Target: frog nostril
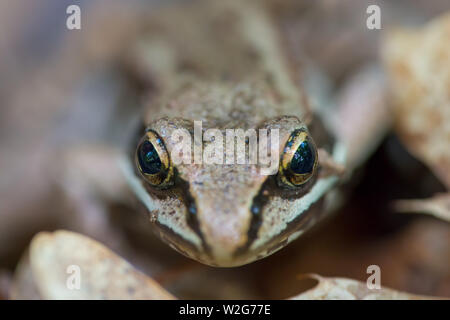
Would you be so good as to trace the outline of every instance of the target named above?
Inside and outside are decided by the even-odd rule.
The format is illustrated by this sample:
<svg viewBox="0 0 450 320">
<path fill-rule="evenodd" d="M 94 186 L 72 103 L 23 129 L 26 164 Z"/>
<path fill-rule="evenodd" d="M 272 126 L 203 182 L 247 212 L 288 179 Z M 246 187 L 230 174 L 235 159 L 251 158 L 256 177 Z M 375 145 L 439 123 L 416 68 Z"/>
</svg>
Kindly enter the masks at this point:
<svg viewBox="0 0 450 320">
<path fill-rule="evenodd" d="M 253 199 L 252 204 L 250 210 L 252 216 L 248 233 L 248 240 L 246 245 L 249 246 L 257 237 L 258 232 L 262 222 L 262 212 L 263 208 L 267 201 L 267 198 L 263 194 L 263 187 L 259 192 Z"/>
<path fill-rule="evenodd" d="M 260 213 L 260 207 L 258 205 L 254 204 L 253 204 L 251 208 L 251 212 L 255 215 Z"/>
<path fill-rule="evenodd" d="M 188 211 L 189 213 L 194 215 L 197 214 L 197 209 L 194 203 L 190 203 L 188 207 Z"/>
</svg>

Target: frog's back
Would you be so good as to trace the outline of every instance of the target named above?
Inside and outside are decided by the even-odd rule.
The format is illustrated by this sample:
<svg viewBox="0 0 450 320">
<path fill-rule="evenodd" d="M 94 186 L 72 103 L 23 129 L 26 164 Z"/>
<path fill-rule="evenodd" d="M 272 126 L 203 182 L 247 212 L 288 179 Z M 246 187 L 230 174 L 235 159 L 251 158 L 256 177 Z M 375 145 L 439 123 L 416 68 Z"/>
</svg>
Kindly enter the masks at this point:
<svg viewBox="0 0 450 320">
<path fill-rule="evenodd" d="M 291 68 L 285 54 L 281 48 L 281 42 L 269 16 L 265 12 L 262 7 L 230 1 L 205 1 L 192 5 L 161 9 L 166 11 L 148 20 L 144 29 L 144 34 L 135 51 L 141 66 L 147 68 L 146 72 L 153 77 L 159 90 L 158 94 L 149 101 L 146 122 L 165 116 L 172 117 L 176 116 L 192 120 L 202 120 L 220 127 L 225 125 L 251 127 L 262 120 L 279 115 L 294 115 L 306 120 L 308 113 L 307 103 L 302 93 L 293 80 Z"/>
</svg>

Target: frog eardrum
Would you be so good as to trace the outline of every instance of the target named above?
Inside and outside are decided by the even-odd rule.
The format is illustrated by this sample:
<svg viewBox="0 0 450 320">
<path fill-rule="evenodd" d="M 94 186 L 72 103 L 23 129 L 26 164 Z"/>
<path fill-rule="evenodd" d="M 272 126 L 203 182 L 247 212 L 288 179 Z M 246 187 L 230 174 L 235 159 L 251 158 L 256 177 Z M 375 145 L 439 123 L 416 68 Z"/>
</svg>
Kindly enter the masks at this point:
<svg viewBox="0 0 450 320">
<path fill-rule="evenodd" d="M 140 141 L 136 151 L 135 159 L 136 165 L 140 173 L 149 184 L 155 187 L 162 188 L 167 188 L 173 184 L 173 167 L 170 160 L 169 154 L 161 138 L 154 131 L 148 130 Z"/>
<path fill-rule="evenodd" d="M 313 177 L 317 168 L 318 158 L 317 149 L 313 140 L 306 130 L 301 129 L 293 132 L 289 138 L 282 153 L 278 174 L 278 181 L 281 186 L 296 187 L 303 185 L 312 177 Z"/>
</svg>

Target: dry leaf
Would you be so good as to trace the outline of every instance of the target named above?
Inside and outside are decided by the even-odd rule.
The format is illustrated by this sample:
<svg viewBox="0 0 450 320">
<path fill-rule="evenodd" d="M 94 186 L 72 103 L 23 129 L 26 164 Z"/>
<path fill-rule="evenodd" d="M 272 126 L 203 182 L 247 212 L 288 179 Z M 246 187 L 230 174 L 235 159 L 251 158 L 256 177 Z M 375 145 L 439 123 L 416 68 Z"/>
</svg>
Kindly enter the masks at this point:
<svg viewBox="0 0 450 320">
<path fill-rule="evenodd" d="M 60 154 L 58 161 L 59 167 L 59 171 L 56 179 L 66 193 L 73 197 L 85 193 L 97 195 L 103 199 L 111 199 L 115 201 L 126 201 L 129 197 L 127 184 L 117 164 L 123 155 L 119 150 L 101 145 L 89 144 L 85 144 L 78 146 L 72 146 Z"/>
<path fill-rule="evenodd" d="M 377 289 L 369 289 L 366 283 L 350 279 L 342 278 L 328 278 L 313 274 L 307 276 L 319 281 L 318 285 L 312 289 L 291 298 L 293 300 L 396 300 L 412 300 L 433 299 L 433 297 L 420 296 L 385 288 Z"/>
<path fill-rule="evenodd" d="M 406 213 L 421 213 L 430 214 L 440 219 L 450 222 L 450 193 L 441 193 L 443 194 L 438 194 L 428 199 L 399 200 L 395 201 L 394 206 L 395 210 Z"/>
<path fill-rule="evenodd" d="M 433 21 L 420 30 L 411 31 L 403 30 L 396 30 L 389 33 L 383 47 L 383 56 L 389 76 L 393 105 L 395 112 L 395 131 L 410 152 L 430 167 L 435 174 L 446 186 L 450 188 L 450 46 L 450 14 L 448 13 Z"/>
<path fill-rule="evenodd" d="M 330 154 L 324 149 L 320 148 L 318 151 L 319 158 L 321 169 L 321 174 L 324 178 L 325 177 L 332 175 L 337 175 L 341 176 L 345 174 L 345 166 L 340 163 L 336 162 Z"/>
<path fill-rule="evenodd" d="M 37 300 L 41 299 L 41 297 L 36 287 L 36 286 L 31 269 L 29 257 L 29 249 L 23 255 L 18 264 L 14 273 L 14 276 L 10 294 L 10 298 L 16 300 L 20 299 L 33 300 Z"/>
<path fill-rule="evenodd" d="M 334 118 L 333 126 L 340 140 L 343 141 L 348 151 L 346 162 L 348 168 L 354 169 L 364 163 L 377 147 L 391 127 L 392 123 L 392 116 L 387 101 L 387 97 L 386 80 L 379 68 L 372 66 L 366 66 L 356 72 L 345 84 L 341 90 L 337 99 L 337 110 L 333 114 Z"/>
<path fill-rule="evenodd" d="M 12 293 L 12 298 L 28 298 L 25 290 L 31 282 L 41 298 L 46 299 L 174 299 L 174 297 L 150 278 L 135 269 L 127 262 L 96 241 L 76 233 L 65 231 L 57 231 L 53 233 L 39 233 L 31 242 L 29 253 L 29 264 L 26 263 L 27 257 L 23 259 L 25 265 L 21 270 L 29 270 L 29 272 L 16 271 Z M 74 271 L 68 272 L 71 266 L 79 267 L 81 280 L 79 290 L 67 285 L 70 277 Z M 22 277 L 21 273 L 29 276 Z"/>
</svg>

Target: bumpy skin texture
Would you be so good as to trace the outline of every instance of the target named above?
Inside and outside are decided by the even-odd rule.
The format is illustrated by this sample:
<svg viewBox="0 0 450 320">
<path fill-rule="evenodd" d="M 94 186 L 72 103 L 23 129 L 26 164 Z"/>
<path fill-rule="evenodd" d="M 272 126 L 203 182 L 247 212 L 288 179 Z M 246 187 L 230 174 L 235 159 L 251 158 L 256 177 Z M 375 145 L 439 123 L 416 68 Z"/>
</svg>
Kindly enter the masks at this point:
<svg viewBox="0 0 450 320">
<path fill-rule="evenodd" d="M 286 142 L 293 130 L 300 129 L 323 133 L 313 137 L 322 154 L 327 155 L 323 147 L 330 147 L 328 134 L 324 134 L 320 124 L 314 121 L 304 94 L 292 79 L 291 70 L 276 32 L 265 13 L 259 8 L 218 2 L 166 13 L 163 20 L 154 19 L 147 30 L 145 44 L 136 48 L 136 59 L 142 59 L 139 65 L 146 65 L 160 91 L 149 100 L 145 121 L 146 127 L 160 134 L 170 154 L 174 146 L 171 137 L 174 130 L 184 129 L 193 134 L 193 121 L 202 121 L 203 130 L 214 128 L 225 134 L 225 129 L 279 129 L 279 144 L 277 152 L 281 155 Z M 177 177 L 174 186 L 165 190 L 159 190 L 141 181 L 150 198 L 147 207 L 160 236 L 179 252 L 206 264 L 224 266 L 241 265 L 263 257 L 276 251 L 298 236 L 321 215 L 314 214 L 321 197 L 337 180 L 337 176 L 318 172 L 310 181 L 295 189 L 282 188 L 277 184 L 273 175 L 262 175 L 255 164 L 233 165 L 179 164 L 175 166 Z M 258 215 L 252 214 L 251 209 L 257 201 L 260 208 Z M 190 205 L 195 205 L 195 214 L 189 213 Z M 211 142 L 203 141 L 203 150 Z M 168 22 L 177 20 L 177 27 Z"/>
</svg>

